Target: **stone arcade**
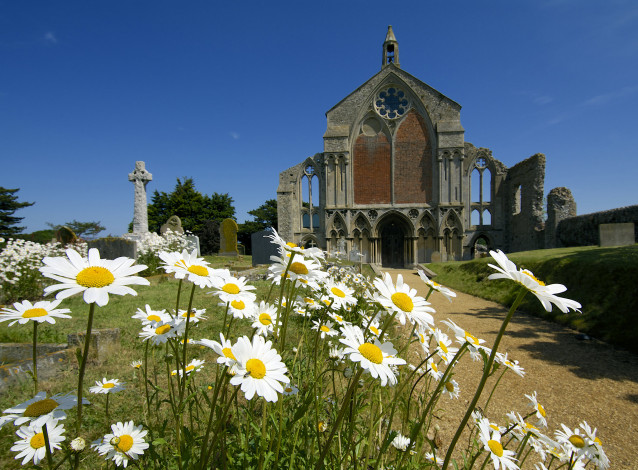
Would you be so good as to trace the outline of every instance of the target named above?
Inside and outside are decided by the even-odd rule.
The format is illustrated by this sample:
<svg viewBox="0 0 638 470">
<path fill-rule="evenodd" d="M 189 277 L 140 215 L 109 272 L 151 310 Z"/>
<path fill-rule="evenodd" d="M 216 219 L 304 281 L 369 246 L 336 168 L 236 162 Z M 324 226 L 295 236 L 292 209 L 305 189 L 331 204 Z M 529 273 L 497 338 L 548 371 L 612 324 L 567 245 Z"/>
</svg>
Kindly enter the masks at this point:
<svg viewBox="0 0 638 470">
<path fill-rule="evenodd" d="M 549 203 L 547 231 L 543 211 L 545 156 L 539 153 L 509 168 L 493 157 L 489 149 L 477 148 L 464 140 L 464 130 L 460 121 L 460 105 L 401 69 L 399 61 L 399 45 L 390 26 L 383 45 L 382 68 L 379 72 L 328 111 L 323 151 L 280 173 L 277 194 L 279 232 L 284 239 L 335 251 L 345 242 L 346 250 L 359 249 L 366 262 L 380 263 L 385 266 L 412 266 L 422 262 L 469 259 L 481 250 L 496 248 L 515 251 L 553 246 L 554 228 L 563 218 L 575 215 L 575 204 L 568 189 L 560 188 L 551 192 L 562 195 Z"/>
</svg>

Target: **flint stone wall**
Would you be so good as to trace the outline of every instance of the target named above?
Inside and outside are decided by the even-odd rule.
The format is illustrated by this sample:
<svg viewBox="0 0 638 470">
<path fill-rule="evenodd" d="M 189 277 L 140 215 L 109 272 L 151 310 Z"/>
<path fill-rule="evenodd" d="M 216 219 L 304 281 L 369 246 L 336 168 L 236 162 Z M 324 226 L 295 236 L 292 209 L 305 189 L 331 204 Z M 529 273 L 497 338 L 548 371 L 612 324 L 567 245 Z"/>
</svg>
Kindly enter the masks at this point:
<svg viewBox="0 0 638 470">
<path fill-rule="evenodd" d="M 556 228 L 556 236 L 561 246 L 583 246 L 600 245 L 599 226 L 601 224 L 634 222 L 634 238 L 638 243 L 638 205 L 635 205 L 573 217 L 560 221 Z"/>
</svg>

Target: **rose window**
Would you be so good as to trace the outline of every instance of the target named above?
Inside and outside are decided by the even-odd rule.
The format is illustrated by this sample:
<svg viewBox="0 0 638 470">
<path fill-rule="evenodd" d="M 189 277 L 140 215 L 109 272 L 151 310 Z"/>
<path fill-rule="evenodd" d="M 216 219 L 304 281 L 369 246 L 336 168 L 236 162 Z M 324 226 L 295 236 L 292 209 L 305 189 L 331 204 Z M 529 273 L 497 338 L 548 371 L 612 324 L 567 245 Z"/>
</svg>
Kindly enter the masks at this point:
<svg viewBox="0 0 638 470">
<path fill-rule="evenodd" d="M 374 104 L 376 112 L 382 117 L 389 119 L 396 119 L 404 115 L 409 109 L 409 101 L 406 96 L 405 92 L 396 87 L 388 87 L 388 88 L 379 92 L 375 100 Z"/>
</svg>

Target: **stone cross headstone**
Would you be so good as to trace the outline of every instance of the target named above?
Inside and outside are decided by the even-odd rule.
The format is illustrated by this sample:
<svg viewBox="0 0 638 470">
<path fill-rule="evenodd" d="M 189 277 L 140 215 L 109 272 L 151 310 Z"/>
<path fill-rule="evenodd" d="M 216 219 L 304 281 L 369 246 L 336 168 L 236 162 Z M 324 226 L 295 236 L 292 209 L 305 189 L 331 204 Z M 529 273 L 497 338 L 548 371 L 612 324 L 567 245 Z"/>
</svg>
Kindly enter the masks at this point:
<svg viewBox="0 0 638 470">
<path fill-rule="evenodd" d="M 148 220 L 147 205 L 146 186 L 152 179 L 152 174 L 145 169 L 145 161 L 136 161 L 134 171 L 128 175 L 128 180 L 134 183 L 134 208 L 133 233 L 148 233 Z"/>
<path fill-rule="evenodd" d="M 271 264 L 270 256 L 274 255 L 278 255 L 278 249 L 276 244 L 272 242 L 271 238 L 269 238 L 273 232 L 268 229 L 251 234 L 252 260 L 252 266 L 256 266 L 262 264 Z"/>
<path fill-rule="evenodd" d="M 227 218 L 223 220 L 220 226 L 220 250 L 219 254 L 222 256 L 238 256 L 237 239 L 237 235 L 238 227 L 236 222 L 232 219 Z"/>
<path fill-rule="evenodd" d="M 166 233 L 170 229 L 174 233 L 184 234 L 184 231 L 182 225 L 181 220 L 178 216 L 174 215 L 169 217 L 168 221 L 160 227 L 160 233 L 162 234 Z"/>
</svg>

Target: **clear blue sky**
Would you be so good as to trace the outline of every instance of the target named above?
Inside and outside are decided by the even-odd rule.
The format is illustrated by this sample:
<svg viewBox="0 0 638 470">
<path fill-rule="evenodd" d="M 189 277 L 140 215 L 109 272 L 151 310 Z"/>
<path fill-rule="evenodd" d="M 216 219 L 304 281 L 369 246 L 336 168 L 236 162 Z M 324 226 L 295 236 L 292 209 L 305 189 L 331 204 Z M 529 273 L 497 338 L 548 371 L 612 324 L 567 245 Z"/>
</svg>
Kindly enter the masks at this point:
<svg viewBox="0 0 638 470">
<path fill-rule="evenodd" d="M 491 150 L 508 167 L 539 151 L 547 156 L 545 192 L 560 185 L 572 189 L 580 214 L 637 204 L 638 94 L 638 4 L 635 0 L 433 1 L 243 1 L 239 2 L 139 0 L 0 1 L 0 187 L 20 188 L 19 199 L 37 204 L 17 212 L 29 232 L 46 228 L 46 222 L 100 220 L 114 236 L 125 232 L 133 214 L 133 186 L 126 178 L 137 160 L 143 160 L 154 178 L 146 190 L 172 191 L 178 177 L 192 177 L 202 193 L 228 193 L 233 197 L 239 223 L 250 217 L 246 213 L 276 195 L 279 172 L 324 149 L 321 139 L 326 127 L 325 112 L 377 72 L 381 65 L 381 47 L 390 23 L 399 42 L 401 67 L 460 104 L 466 141 Z"/>
</svg>

